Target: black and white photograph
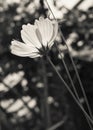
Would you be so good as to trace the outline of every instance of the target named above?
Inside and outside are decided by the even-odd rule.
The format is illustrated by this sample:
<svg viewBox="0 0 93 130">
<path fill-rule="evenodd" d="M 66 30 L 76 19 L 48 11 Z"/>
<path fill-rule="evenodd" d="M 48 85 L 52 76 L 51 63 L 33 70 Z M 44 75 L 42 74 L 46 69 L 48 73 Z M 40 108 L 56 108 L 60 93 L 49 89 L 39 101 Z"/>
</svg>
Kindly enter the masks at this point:
<svg viewBox="0 0 93 130">
<path fill-rule="evenodd" d="M 93 130 L 93 0 L 0 0 L 0 130 Z"/>
</svg>

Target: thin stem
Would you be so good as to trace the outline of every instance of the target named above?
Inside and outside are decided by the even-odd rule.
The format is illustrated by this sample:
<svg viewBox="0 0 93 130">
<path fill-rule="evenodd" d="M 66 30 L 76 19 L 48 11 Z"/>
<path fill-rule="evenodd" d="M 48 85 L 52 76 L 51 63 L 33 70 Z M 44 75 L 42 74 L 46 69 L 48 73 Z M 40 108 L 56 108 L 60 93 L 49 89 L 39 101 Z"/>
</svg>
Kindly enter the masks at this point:
<svg viewBox="0 0 93 130">
<path fill-rule="evenodd" d="M 59 122 L 53 126 L 48 129 L 49 130 L 54 130 L 58 128 L 59 127 L 64 124 L 64 121 L 61 121 Z"/>
<path fill-rule="evenodd" d="M 67 74 L 72 86 L 76 96 L 79 101 L 80 99 L 76 89 L 72 79 L 69 71 L 64 59 L 63 58 L 61 54 L 61 52 L 56 43 L 56 47 L 60 55 L 61 59 L 62 62 L 65 68 Z"/>
<path fill-rule="evenodd" d="M 79 102 L 80 102 L 79 94 L 78 94 L 73 81 L 70 73 L 64 59 L 63 58 L 61 54 L 61 52 L 57 45 L 56 43 L 56 45 L 57 49 L 61 57 L 61 60 L 65 68 L 67 74 L 72 86 L 76 96 Z M 87 117 L 86 118 L 86 119 L 88 123 L 91 130 L 93 130 L 92 127 L 92 126 L 89 121 Z M 82 108 L 83 106 L 81 102 Z"/>
<path fill-rule="evenodd" d="M 55 124 L 46 130 L 56 130 L 56 129 L 64 124 L 67 118 L 65 117 L 64 119 Z"/>
<path fill-rule="evenodd" d="M 46 128 L 47 129 L 50 127 L 51 123 L 50 114 L 50 110 L 48 102 L 48 87 L 47 83 L 48 85 L 47 80 L 46 71 L 45 60 L 42 58 L 41 57 L 42 63 L 42 68 L 43 74 L 44 88 L 44 102 L 45 114 L 45 118 L 44 116 Z"/>
<path fill-rule="evenodd" d="M 86 117 L 88 118 L 91 123 L 92 125 L 93 123 L 93 121 L 84 109 L 80 103 L 80 101 L 79 103 L 77 99 L 69 87 L 60 74 L 57 70 L 55 66 L 49 57 L 47 55 L 47 58 L 49 62 L 57 74 L 60 79 L 67 89 L 77 104 L 81 109 Z"/>
<path fill-rule="evenodd" d="M 62 33 L 61 32 L 63 39 L 64 43 L 65 43 L 68 50 L 68 53 L 72 63 L 74 69 L 78 80 L 83 94 L 87 107 L 90 115 L 93 120 L 93 115 L 89 104 L 88 101 L 84 88 L 82 83 L 78 72 L 76 66 L 70 53 L 70 51 L 65 39 Z"/>
<path fill-rule="evenodd" d="M 78 80 L 83 94 L 87 107 L 90 115 L 93 120 L 93 115 L 90 107 L 88 101 L 84 88 L 78 73 L 76 66 L 70 53 L 70 51 L 65 39 L 62 32 L 60 28 L 59 29 L 61 33 L 61 35 L 65 44 L 67 48 L 68 52 L 70 58 L 74 69 Z M 48 6 L 48 7 L 52 14 L 55 20 L 57 21 L 57 19 L 56 19 L 54 14 L 50 7 L 50 6 L 47 1 L 48 0 L 45 0 Z"/>
</svg>

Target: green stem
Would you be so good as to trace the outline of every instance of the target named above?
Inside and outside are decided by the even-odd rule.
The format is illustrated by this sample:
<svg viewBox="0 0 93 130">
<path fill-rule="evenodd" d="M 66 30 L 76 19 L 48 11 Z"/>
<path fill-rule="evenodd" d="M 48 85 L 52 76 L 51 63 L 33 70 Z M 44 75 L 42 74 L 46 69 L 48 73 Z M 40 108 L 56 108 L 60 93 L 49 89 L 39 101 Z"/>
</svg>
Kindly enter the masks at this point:
<svg viewBox="0 0 93 130">
<path fill-rule="evenodd" d="M 82 83 L 78 72 L 76 66 L 70 53 L 70 51 L 65 39 L 62 33 L 61 32 L 63 39 L 63 40 L 68 50 L 68 53 L 72 63 L 74 69 L 78 80 L 83 94 L 87 107 L 90 115 L 93 120 L 93 115 L 90 107 L 88 101 L 84 88 Z"/>
<path fill-rule="evenodd" d="M 51 123 L 50 114 L 50 110 L 48 102 L 48 87 L 47 83 L 48 85 L 47 80 L 46 69 L 45 62 L 45 61 L 42 57 L 42 68 L 43 74 L 44 88 L 44 105 L 45 113 L 45 117 L 44 117 L 46 129 L 48 129 L 50 127 Z"/>
<path fill-rule="evenodd" d="M 70 51 L 65 39 L 62 32 L 60 28 L 59 29 L 61 33 L 61 35 L 65 44 L 67 48 L 68 52 L 70 58 L 74 69 L 78 80 L 83 94 L 87 107 L 90 115 L 93 120 L 93 115 L 90 107 L 88 101 L 84 88 L 80 78 L 76 67 L 72 57 L 70 53 Z M 55 20 L 57 21 L 57 20 L 54 15 L 47 1 L 47 0 L 44 1 L 47 3 L 48 7 L 52 14 Z"/>
<path fill-rule="evenodd" d="M 92 125 L 93 123 L 93 121 L 84 109 L 80 103 L 80 101 L 79 103 L 76 97 L 75 97 L 73 93 L 69 87 L 60 74 L 57 70 L 55 66 L 49 57 L 47 55 L 47 58 L 49 62 L 57 74 L 60 79 L 67 89 L 77 104 L 83 112 L 86 117 L 88 118 Z"/>
<path fill-rule="evenodd" d="M 64 124 L 67 118 L 66 116 L 64 119 L 55 124 L 46 130 L 56 130 L 56 129 Z"/>
<path fill-rule="evenodd" d="M 56 47 L 60 55 L 62 63 L 63 63 L 65 69 L 67 74 L 72 86 L 76 96 L 79 101 L 80 101 L 80 99 L 76 89 L 72 79 L 69 71 L 64 59 L 63 58 L 61 54 L 61 52 L 59 48 L 58 48 L 56 43 Z"/>
<path fill-rule="evenodd" d="M 61 57 L 62 62 L 64 66 L 69 79 L 74 91 L 77 98 L 80 103 L 80 101 L 79 94 L 78 94 L 72 79 L 69 71 L 64 59 L 63 58 L 61 54 L 61 52 L 56 43 L 56 46 Z M 88 123 L 91 130 L 93 130 L 92 126 L 86 116 L 86 119 Z M 82 108 L 83 106 L 81 102 Z"/>
</svg>

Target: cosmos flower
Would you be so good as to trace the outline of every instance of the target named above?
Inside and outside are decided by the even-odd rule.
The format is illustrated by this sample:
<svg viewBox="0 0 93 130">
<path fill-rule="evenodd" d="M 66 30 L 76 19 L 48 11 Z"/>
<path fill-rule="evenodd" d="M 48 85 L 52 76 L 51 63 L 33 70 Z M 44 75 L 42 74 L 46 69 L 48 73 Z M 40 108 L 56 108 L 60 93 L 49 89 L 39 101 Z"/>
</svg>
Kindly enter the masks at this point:
<svg viewBox="0 0 93 130">
<path fill-rule="evenodd" d="M 21 33 L 21 37 L 23 41 L 24 42 L 20 42 L 16 40 L 13 40 L 11 43 L 10 50 L 11 48 L 11 53 L 13 53 L 15 55 L 23 57 L 28 57 L 32 58 L 41 57 L 42 55 L 46 55 L 54 43 L 54 41 L 57 35 L 58 29 L 58 25 L 56 21 L 52 21 L 47 18 L 43 19 L 45 18 L 40 17 L 39 20 L 35 20 L 35 21 L 34 25 L 28 23 L 27 25 L 23 25 L 22 28 Z"/>
</svg>

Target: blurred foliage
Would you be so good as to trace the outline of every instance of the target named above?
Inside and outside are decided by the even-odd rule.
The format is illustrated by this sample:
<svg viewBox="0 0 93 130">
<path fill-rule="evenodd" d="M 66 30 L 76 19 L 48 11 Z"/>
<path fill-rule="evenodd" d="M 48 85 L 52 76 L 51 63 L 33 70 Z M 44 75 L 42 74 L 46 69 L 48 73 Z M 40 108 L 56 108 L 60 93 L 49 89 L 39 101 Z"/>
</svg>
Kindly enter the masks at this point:
<svg viewBox="0 0 93 130">
<path fill-rule="evenodd" d="M 18 3 L 16 2 L 7 3 L 7 0 L 0 2 L 0 120 L 0 124 L 1 130 L 12 130 L 10 129 L 19 130 L 23 130 L 27 129 L 36 130 L 44 130 L 44 122 L 43 124 L 44 116 L 44 109 L 43 102 L 44 94 L 43 96 L 44 87 L 42 71 L 42 65 L 40 57 L 39 59 L 22 58 L 12 55 L 9 48 L 12 39 L 17 39 L 21 41 L 20 32 L 23 24 L 32 23 L 41 16 L 47 17 L 48 13 L 48 9 L 44 4 L 43 0 L 23 0 Z M 72 10 L 68 10 L 67 8 L 63 7 L 57 7 L 57 1 L 54 1 L 54 7 L 60 12 L 65 8 L 65 12 L 62 18 L 58 19 L 59 25 L 61 28 L 69 46 L 72 55 L 74 59 L 86 90 L 89 101 L 92 108 L 93 108 L 93 102 L 92 104 L 93 96 L 93 76 L 92 72 L 93 60 L 93 48 L 92 50 L 93 42 L 93 7 L 89 7 L 87 11 L 83 11 L 78 9 L 80 3 L 75 5 Z M 64 124 L 57 129 L 70 130 L 86 129 L 88 130 L 87 126 L 83 125 L 85 122 L 85 120 L 79 109 L 75 104 L 65 88 L 61 83 L 57 76 L 52 69 L 46 60 L 47 77 L 49 93 L 48 102 L 49 100 L 51 119 L 52 125 L 62 120 L 66 117 L 67 119 Z M 78 84 L 68 55 L 67 50 L 65 46 L 59 33 L 56 41 L 68 66 L 77 88 L 78 88 Z M 66 74 L 59 55 L 56 49 L 55 44 L 50 52 L 50 56 L 57 68 L 61 73 L 65 80 L 69 83 L 69 81 Z M 82 99 L 82 95 L 79 89 L 78 90 Z M 66 21 L 61 22 L 63 18 Z M 82 119 L 82 124 L 80 123 Z M 77 115 L 77 120 L 76 118 Z"/>
</svg>

